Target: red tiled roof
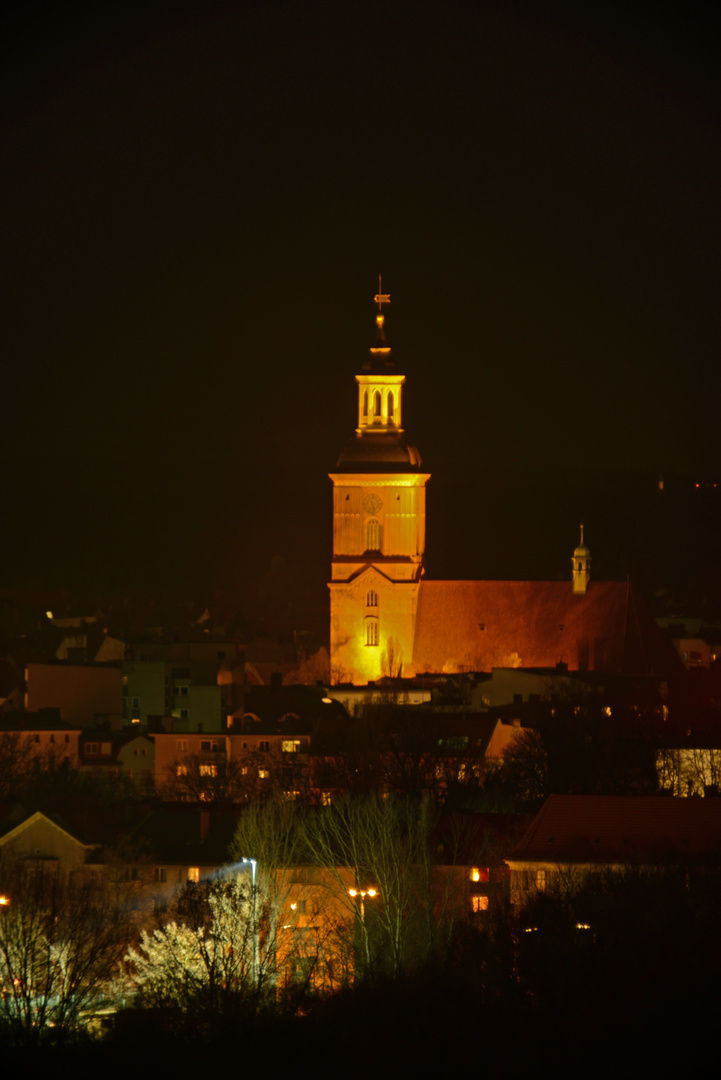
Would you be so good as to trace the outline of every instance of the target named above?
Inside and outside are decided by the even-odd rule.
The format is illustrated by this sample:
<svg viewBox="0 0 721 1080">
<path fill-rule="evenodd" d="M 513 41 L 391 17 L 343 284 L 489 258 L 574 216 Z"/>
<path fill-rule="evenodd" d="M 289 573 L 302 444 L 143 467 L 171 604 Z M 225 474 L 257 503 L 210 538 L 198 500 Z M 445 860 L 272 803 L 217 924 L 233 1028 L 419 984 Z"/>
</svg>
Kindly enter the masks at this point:
<svg viewBox="0 0 721 1080">
<path fill-rule="evenodd" d="M 570 796 L 551 795 L 510 857 L 508 861 L 529 862 L 594 862 L 681 859 L 705 856 L 721 857 L 721 798 L 702 799 L 643 796 Z"/>
<path fill-rule="evenodd" d="M 419 588 L 413 666 L 414 673 L 466 670 L 490 670 L 494 667 L 552 668 L 561 660 L 572 670 L 591 670 L 629 674 L 669 674 L 679 669 L 679 661 L 672 646 L 658 628 L 636 590 L 624 582 L 591 582 L 585 594 L 573 594 L 571 582 L 495 581 L 422 581 Z"/>
</svg>

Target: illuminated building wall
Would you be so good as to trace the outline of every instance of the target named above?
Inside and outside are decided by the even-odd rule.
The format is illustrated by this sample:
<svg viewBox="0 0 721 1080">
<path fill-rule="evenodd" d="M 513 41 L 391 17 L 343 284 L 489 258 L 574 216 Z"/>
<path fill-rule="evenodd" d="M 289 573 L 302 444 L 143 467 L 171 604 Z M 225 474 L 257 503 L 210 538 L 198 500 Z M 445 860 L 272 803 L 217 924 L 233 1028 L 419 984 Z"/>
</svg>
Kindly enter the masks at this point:
<svg viewBox="0 0 721 1080">
<path fill-rule="evenodd" d="M 365 684 L 386 674 L 399 674 L 412 658 L 419 581 L 422 577 L 425 545 L 425 487 L 430 475 L 421 471 L 421 458 L 416 448 L 406 440 L 401 426 L 403 375 L 397 374 L 384 333 L 384 318 L 381 307 L 387 299 L 378 294 L 377 339 L 356 381 L 358 386 L 358 422 L 355 435 L 345 447 L 330 478 L 333 483 L 333 560 L 330 586 L 331 614 L 331 680 Z"/>
</svg>

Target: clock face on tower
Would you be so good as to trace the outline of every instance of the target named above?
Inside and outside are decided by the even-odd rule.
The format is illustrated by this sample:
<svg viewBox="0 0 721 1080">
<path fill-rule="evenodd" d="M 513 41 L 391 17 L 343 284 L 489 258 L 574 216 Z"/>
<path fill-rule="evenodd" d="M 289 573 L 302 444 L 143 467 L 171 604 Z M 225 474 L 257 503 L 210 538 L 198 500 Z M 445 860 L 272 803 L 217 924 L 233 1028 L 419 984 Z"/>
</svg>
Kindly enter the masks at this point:
<svg viewBox="0 0 721 1080">
<path fill-rule="evenodd" d="M 375 493 L 367 493 L 363 500 L 363 507 L 366 512 L 371 515 L 377 515 L 382 508 L 383 504 L 381 497 Z"/>
</svg>

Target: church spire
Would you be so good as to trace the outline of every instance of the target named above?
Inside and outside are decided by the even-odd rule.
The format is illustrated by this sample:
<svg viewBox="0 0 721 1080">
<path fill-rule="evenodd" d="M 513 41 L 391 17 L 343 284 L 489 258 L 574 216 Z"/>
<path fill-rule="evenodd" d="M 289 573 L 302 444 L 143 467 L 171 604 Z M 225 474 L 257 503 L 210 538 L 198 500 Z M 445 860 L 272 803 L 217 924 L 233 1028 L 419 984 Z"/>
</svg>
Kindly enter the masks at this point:
<svg viewBox="0 0 721 1080">
<path fill-rule="evenodd" d="M 590 580 L 590 568 L 591 560 L 590 551 L 584 542 L 584 526 L 582 522 L 580 525 L 580 541 L 578 546 L 574 550 L 572 558 L 572 572 L 573 592 L 576 594 L 585 594 Z"/>
<path fill-rule="evenodd" d="M 374 344 L 369 351 L 369 356 L 363 365 L 361 375 L 356 376 L 359 390 L 357 435 L 387 433 L 402 434 L 401 417 L 401 394 L 405 377 L 397 374 L 390 347 L 385 336 L 383 304 L 390 304 L 390 294 L 382 292 L 382 276 L 378 276 L 378 293 L 373 297 L 378 309 L 375 318 L 377 331 Z"/>
<path fill-rule="evenodd" d="M 382 310 L 383 304 L 390 304 L 390 294 L 384 294 L 382 291 L 382 277 L 379 273 L 378 280 L 378 292 L 374 297 L 374 301 L 378 306 L 378 312 L 375 319 L 377 328 L 375 345 L 371 350 L 372 353 L 384 351 L 391 352 L 385 337 L 384 328 L 385 317 Z"/>
<path fill-rule="evenodd" d="M 375 317 L 376 329 L 376 336 L 374 344 L 369 350 L 370 355 L 363 366 L 363 371 L 386 372 L 392 372 L 395 368 L 391 355 L 391 349 L 385 336 L 384 326 L 385 322 L 385 316 L 383 312 L 383 305 L 391 302 L 390 294 L 382 293 L 382 278 L 379 273 L 378 282 L 378 291 L 373 300 L 379 306 Z"/>
</svg>

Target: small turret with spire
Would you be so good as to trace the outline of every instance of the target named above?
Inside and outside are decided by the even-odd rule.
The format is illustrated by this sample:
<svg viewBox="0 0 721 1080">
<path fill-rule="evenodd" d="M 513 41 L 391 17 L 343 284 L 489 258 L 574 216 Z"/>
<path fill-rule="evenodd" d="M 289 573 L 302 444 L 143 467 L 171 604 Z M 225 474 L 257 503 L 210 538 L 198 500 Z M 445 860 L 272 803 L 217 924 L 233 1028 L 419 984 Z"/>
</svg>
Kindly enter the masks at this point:
<svg viewBox="0 0 721 1080">
<path fill-rule="evenodd" d="M 383 305 L 390 303 L 390 294 L 382 293 L 382 280 L 379 274 L 378 293 L 373 297 L 378 309 L 375 319 L 376 335 L 374 344 L 369 351 L 369 356 L 363 366 L 362 374 L 356 377 L 359 391 L 358 416 L 357 434 L 389 432 L 402 433 L 401 418 L 401 394 L 405 377 L 397 374 L 391 354 L 391 349 L 385 336 Z"/>
<path fill-rule="evenodd" d="M 584 542 L 584 527 L 582 522 L 580 528 L 580 541 L 578 546 L 574 550 L 572 558 L 572 574 L 573 590 L 574 594 L 585 594 L 590 580 L 590 570 L 591 558 L 590 551 Z"/>
</svg>

